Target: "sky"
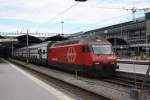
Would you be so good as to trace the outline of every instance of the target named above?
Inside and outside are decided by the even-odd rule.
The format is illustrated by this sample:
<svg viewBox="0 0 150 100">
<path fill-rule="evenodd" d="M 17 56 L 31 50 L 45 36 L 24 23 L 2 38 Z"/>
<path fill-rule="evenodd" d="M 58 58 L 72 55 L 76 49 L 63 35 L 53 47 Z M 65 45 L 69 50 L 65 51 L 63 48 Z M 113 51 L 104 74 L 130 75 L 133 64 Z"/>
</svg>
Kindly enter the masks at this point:
<svg viewBox="0 0 150 100">
<path fill-rule="evenodd" d="M 83 31 L 87 31 L 102 27 L 105 27 L 111 25 L 128 21 L 132 20 L 132 15 L 131 10 L 124 10 L 124 8 L 126 9 L 137 8 L 141 8 L 150 7 L 150 0 L 88 0 L 85 2 L 76 2 L 73 0 L 0 0 L 0 32 L 26 32 L 27 28 L 29 32 L 38 33 L 59 33 L 70 34 L 79 32 Z M 144 10 L 138 11 L 135 14 L 136 17 L 139 17 L 144 16 Z M 121 9 L 116 9 L 116 8 L 120 8 Z M 63 32 L 62 29 L 62 25 L 63 27 Z"/>
</svg>

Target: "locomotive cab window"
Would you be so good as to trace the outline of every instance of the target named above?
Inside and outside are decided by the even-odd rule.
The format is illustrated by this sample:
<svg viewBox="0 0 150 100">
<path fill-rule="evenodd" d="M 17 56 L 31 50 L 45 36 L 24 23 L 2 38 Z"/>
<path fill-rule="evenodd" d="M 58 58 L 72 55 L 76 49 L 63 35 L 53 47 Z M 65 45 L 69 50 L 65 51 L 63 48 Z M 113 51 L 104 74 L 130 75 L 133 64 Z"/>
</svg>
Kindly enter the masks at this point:
<svg viewBox="0 0 150 100">
<path fill-rule="evenodd" d="M 104 54 L 108 55 L 113 53 L 112 50 L 112 49 L 111 45 L 92 45 L 92 47 L 94 54 Z"/>
</svg>

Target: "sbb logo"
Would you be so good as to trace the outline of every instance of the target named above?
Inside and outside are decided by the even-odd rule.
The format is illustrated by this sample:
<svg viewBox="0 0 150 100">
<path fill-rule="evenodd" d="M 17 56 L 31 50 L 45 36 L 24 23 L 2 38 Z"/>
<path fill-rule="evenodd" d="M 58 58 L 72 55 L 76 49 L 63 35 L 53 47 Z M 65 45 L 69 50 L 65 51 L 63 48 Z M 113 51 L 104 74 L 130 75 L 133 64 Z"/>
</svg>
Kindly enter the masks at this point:
<svg viewBox="0 0 150 100">
<path fill-rule="evenodd" d="M 69 47 L 67 53 L 67 61 L 71 63 L 75 61 L 76 57 L 76 52 L 74 47 Z"/>
</svg>

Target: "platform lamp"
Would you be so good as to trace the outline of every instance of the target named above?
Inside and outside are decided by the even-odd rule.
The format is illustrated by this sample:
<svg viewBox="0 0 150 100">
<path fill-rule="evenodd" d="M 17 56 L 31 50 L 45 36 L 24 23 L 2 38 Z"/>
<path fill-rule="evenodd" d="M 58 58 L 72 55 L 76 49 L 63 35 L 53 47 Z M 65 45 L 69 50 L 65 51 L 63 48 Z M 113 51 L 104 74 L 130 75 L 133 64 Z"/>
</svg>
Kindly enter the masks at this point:
<svg viewBox="0 0 150 100">
<path fill-rule="evenodd" d="M 61 32 L 63 35 L 63 27 L 64 21 L 61 21 L 62 28 L 62 32 Z"/>
<path fill-rule="evenodd" d="M 14 49 L 13 42 L 12 40 L 11 42 L 11 46 L 12 44 L 11 49 L 12 49 L 11 52 L 11 56 L 13 59 L 14 52 L 13 47 Z"/>
<path fill-rule="evenodd" d="M 78 77 L 78 71 L 79 70 L 75 69 L 75 74 L 76 80 Z M 77 2 L 86 2 L 88 0 L 74 0 Z"/>
<path fill-rule="evenodd" d="M 29 44 L 29 39 L 28 34 L 29 36 L 28 32 L 28 28 L 27 30 L 27 35 L 26 33 L 27 37 L 26 39 L 27 45 L 27 51 L 26 49 L 27 53 L 27 55 L 26 55 L 27 57 L 26 61 L 27 60 L 26 62 L 28 63 L 29 61 L 28 56 L 29 58 L 29 46 L 28 48 Z"/>
</svg>

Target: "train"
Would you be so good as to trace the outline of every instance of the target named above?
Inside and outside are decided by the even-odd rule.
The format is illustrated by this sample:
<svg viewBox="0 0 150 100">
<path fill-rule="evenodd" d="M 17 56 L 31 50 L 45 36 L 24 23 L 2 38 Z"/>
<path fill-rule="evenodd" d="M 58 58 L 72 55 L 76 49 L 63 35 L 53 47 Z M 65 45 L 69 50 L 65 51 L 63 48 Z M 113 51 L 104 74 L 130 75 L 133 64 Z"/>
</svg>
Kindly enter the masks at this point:
<svg viewBox="0 0 150 100">
<path fill-rule="evenodd" d="M 9 56 L 8 51 L 9 53 L 9 48 L 5 47 L 0 47 L 0 57 L 4 58 L 8 58 Z"/>
<path fill-rule="evenodd" d="M 117 62 L 117 57 L 114 52 L 113 52 L 111 43 L 106 40 L 103 40 L 89 37 L 85 37 L 83 38 L 74 38 L 69 40 L 61 41 L 50 41 L 21 48 L 14 51 L 13 56 L 16 59 L 27 61 L 31 63 L 46 65 L 50 67 L 59 69 L 72 72 L 77 71 L 80 73 L 84 73 L 90 75 L 90 76 L 103 77 L 109 77 L 113 76 L 115 72 L 118 67 Z"/>
</svg>

